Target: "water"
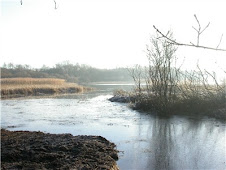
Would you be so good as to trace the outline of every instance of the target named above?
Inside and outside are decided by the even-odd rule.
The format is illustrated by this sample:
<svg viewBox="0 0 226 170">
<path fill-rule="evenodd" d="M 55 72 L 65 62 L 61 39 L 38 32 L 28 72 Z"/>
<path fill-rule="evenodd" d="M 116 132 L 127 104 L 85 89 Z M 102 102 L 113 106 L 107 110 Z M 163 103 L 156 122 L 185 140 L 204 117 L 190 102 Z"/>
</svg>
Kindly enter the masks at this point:
<svg viewBox="0 0 226 170">
<path fill-rule="evenodd" d="M 117 163 L 121 169 L 130 170 L 135 169 L 139 170 L 154 169 L 226 169 L 226 144 L 225 136 L 226 134 L 225 123 L 212 119 L 204 118 L 200 120 L 190 117 L 182 117 L 176 116 L 169 118 L 159 117 L 145 113 L 142 113 L 129 109 L 126 104 L 114 103 L 109 102 L 107 99 L 111 97 L 114 89 L 120 88 L 129 89 L 131 85 L 104 84 L 100 85 L 95 85 L 97 91 L 86 94 L 53 97 L 47 98 L 18 99 L 14 100 L 5 100 L 1 101 L 1 127 L 10 130 L 18 130 L 41 131 L 51 133 L 70 133 L 74 135 L 100 135 L 115 143 L 119 151 L 119 159 Z"/>
</svg>

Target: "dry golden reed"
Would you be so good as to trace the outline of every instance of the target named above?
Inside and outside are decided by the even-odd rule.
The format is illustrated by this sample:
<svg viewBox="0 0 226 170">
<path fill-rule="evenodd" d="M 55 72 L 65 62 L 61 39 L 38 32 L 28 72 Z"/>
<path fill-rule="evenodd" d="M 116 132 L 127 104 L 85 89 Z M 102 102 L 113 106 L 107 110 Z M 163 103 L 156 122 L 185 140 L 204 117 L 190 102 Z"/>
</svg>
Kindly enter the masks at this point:
<svg viewBox="0 0 226 170">
<path fill-rule="evenodd" d="M 61 85 L 65 83 L 65 80 L 61 79 L 47 78 L 4 78 L 0 80 L 2 86 L 3 85 L 38 85 L 42 84 L 43 86 L 43 84 L 54 85 Z"/>
<path fill-rule="evenodd" d="M 20 96 L 35 95 L 51 94 L 68 93 L 74 93 L 83 92 L 84 88 L 80 86 L 75 83 L 69 83 L 62 79 L 46 78 L 5 78 L 0 80 L 1 86 L 1 97 L 4 98 Z"/>
</svg>

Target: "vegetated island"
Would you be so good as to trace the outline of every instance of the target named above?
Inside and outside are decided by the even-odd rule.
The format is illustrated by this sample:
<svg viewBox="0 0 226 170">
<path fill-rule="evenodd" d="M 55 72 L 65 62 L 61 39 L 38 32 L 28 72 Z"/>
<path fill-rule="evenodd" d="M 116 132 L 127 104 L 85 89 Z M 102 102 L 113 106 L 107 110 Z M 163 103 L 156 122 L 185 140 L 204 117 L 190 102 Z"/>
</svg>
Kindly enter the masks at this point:
<svg viewBox="0 0 226 170">
<path fill-rule="evenodd" d="M 163 116 L 185 115 L 199 117 L 214 117 L 219 119 L 226 120 L 226 81 L 225 76 L 219 79 L 216 72 L 203 69 L 197 62 L 196 69 L 189 70 L 183 69 L 183 63 L 178 67 L 178 58 L 176 54 L 177 47 L 176 47 L 166 39 L 160 40 L 158 35 L 151 38 L 151 44 L 147 46 L 148 67 L 144 70 L 139 65 L 129 69 L 130 74 L 134 81 L 135 86 L 134 91 L 130 92 L 118 91 L 110 101 L 123 102 L 129 102 L 133 109 L 141 110 Z M 168 37 L 173 37 L 172 32 L 168 32 Z M 226 75 L 225 70 L 222 74 Z"/>
<path fill-rule="evenodd" d="M 115 148 L 115 144 L 110 142 L 104 138 L 100 136 L 73 136 L 70 134 L 52 134 L 39 132 L 17 131 L 12 132 L 7 130 L 1 129 L 1 169 L 68 169 L 76 169 L 80 170 L 95 169 L 99 169 L 116 170 L 120 169 L 117 167 L 116 160 L 118 160 L 118 152 Z"/>
<path fill-rule="evenodd" d="M 67 82 L 63 79 L 49 78 L 4 78 L 0 80 L 1 84 L 1 97 L 2 99 L 19 97 L 32 96 L 43 96 L 47 95 L 64 94 L 78 93 L 90 90 L 92 89 L 90 88 L 79 85 L 75 83 L 71 83 Z"/>
</svg>

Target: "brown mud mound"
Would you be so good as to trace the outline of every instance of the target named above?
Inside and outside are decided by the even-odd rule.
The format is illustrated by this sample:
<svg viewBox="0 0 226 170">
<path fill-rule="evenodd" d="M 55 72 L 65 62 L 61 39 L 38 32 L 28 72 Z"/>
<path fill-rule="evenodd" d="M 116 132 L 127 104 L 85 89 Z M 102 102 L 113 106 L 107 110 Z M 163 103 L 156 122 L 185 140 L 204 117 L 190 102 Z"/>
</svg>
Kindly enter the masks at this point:
<svg viewBox="0 0 226 170">
<path fill-rule="evenodd" d="M 118 159 L 117 150 L 115 150 L 115 144 L 110 142 L 104 138 L 100 136 L 73 136 L 70 134 L 47 134 L 40 132 L 17 131 L 13 132 L 1 129 L 1 169 L 76 169 L 80 170 L 93 169 L 106 169 L 117 170 L 116 160 Z"/>
</svg>

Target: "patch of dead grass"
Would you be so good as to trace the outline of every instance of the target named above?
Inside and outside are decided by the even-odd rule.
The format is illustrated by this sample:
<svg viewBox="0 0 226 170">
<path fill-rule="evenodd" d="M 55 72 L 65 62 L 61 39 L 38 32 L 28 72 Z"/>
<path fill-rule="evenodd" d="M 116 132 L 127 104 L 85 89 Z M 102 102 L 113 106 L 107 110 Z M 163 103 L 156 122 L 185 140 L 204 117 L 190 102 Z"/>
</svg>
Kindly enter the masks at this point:
<svg viewBox="0 0 226 170">
<path fill-rule="evenodd" d="M 23 96 L 30 95 L 50 94 L 67 93 L 75 93 L 82 92 L 87 89 L 88 88 L 86 88 L 75 83 L 69 83 L 62 79 L 46 78 L 6 78 L 0 80 L 1 84 L 1 97 L 4 98 L 13 97 L 19 95 L 25 95 Z"/>
</svg>

